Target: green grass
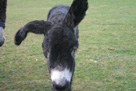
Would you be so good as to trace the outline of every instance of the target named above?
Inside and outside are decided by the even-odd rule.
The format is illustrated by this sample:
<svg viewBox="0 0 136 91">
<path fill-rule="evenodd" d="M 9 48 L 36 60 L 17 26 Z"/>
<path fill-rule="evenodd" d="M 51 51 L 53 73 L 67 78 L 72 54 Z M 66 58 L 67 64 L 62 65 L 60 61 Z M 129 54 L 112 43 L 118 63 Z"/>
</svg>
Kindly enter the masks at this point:
<svg viewBox="0 0 136 91">
<path fill-rule="evenodd" d="M 80 23 L 79 27 L 80 31 L 79 36 L 79 40 L 80 46 L 76 53 L 76 68 L 73 81 L 72 87 L 73 91 L 136 91 L 136 0 L 89 0 L 89 8 L 86 16 L 84 20 Z M 14 36 L 17 30 L 25 24 L 30 21 L 35 20 L 39 20 L 43 19 L 46 20 L 47 14 L 50 8 L 58 4 L 63 4 L 70 5 L 73 0 L 13 0 L 8 0 L 7 17 L 6 28 L 4 32 L 6 38 L 6 42 L 0 49 L 0 91 L 51 91 L 51 83 L 49 78 L 49 74 L 47 68 L 46 59 L 42 53 L 42 49 L 41 45 L 43 40 L 43 35 L 39 35 L 29 34 L 25 41 L 24 40 L 20 46 L 14 46 Z"/>
</svg>

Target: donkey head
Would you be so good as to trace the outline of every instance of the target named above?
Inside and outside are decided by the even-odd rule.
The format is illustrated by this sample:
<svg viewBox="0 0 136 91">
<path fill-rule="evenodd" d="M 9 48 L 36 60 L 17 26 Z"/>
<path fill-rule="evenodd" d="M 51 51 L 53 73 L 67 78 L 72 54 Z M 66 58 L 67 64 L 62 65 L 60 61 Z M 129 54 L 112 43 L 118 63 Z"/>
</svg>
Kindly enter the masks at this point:
<svg viewBox="0 0 136 91">
<path fill-rule="evenodd" d="M 45 36 L 44 38 L 43 45 L 43 51 L 46 58 L 47 56 L 47 59 L 48 67 L 51 78 L 51 80 L 53 84 L 54 89 L 60 89 L 65 88 L 70 89 L 72 78 L 72 76 L 74 72 L 75 62 L 74 57 L 75 51 L 78 47 L 78 41 L 74 33 L 74 32 L 73 28 L 69 27 L 64 24 L 61 25 L 53 26 Z"/>
</svg>

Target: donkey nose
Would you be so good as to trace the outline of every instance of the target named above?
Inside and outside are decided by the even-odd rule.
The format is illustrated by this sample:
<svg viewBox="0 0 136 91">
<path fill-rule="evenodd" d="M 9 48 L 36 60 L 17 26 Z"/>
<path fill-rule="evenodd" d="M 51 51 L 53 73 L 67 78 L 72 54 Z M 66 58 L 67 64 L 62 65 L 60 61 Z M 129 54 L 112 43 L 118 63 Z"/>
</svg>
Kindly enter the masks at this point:
<svg viewBox="0 0 136 91">
<path fill-rule="evenodd" d="M 71 81 L 72 76 L 72 72 L 68 69 L 66 68 L 62 70 L 54 69 L 51 70 L 51 77 L 52 83 L 54 88 L 59 90 L 60 89 L 61 90 L 66 88 Z"/>
<path fill-rule="evenodd" d="M 69 83 L 65 81 L 66 82 L 62 85 L 55 83 L 57 82 L 52 82 L 54 89 L 59 90 L 57 91 L 62 91 L 66 89 Z"/>
</svg>

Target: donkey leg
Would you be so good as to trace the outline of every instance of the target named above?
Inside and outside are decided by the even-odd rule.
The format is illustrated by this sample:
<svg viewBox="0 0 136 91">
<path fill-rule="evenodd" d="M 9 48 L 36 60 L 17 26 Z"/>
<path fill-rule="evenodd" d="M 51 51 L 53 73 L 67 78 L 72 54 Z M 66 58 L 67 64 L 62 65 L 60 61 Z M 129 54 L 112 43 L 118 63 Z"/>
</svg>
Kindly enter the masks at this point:
<svg viewBox="0 0 136 91">
<path fill-rule="evenodd" d="M 4 43 L 5 39 L 3 33 L 3 29 L 4 31 L 3 27 L 0 27 L 0 48 Z"/>
</svg>

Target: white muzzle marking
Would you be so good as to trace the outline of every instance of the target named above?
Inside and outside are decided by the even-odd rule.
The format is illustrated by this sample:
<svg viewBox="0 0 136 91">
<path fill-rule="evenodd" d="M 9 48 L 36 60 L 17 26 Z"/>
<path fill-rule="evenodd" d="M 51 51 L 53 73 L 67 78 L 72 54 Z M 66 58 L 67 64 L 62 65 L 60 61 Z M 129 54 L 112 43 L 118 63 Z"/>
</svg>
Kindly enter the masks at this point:
<svg viewBox="0 0 136 91">
<path fill-rule="evenodd" d="M 70 69 L 69 71 L 66 67 L 65 69 L 61 71 L 54 69 L 51 70 L 51 78 L 52 82 L 54 82 L 58 85 L 64 86 L 66 83 L 66 82 L 70 82 L 71 81 L 72 73 L 70 71 Z"/>
</svg>

